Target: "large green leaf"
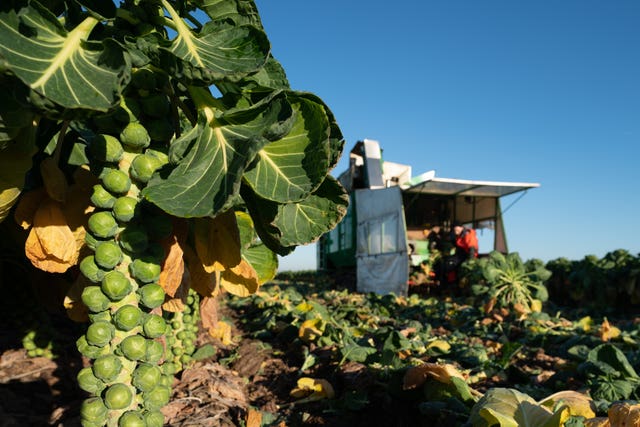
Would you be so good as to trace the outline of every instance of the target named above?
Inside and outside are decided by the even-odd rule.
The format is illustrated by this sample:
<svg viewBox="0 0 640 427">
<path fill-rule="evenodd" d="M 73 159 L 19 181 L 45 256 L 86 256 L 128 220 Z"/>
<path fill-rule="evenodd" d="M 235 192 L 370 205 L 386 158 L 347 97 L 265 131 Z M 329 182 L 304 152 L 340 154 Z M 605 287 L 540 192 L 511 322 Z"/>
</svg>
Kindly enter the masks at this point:
<svg viewBox="0 0 640 427">
<path fill-rule="evenodd" d="M 250 24 L 262 29 L 261 22 L 256 5 L 252 0 L 199 0 L 195 2 L 213 20 L 231 19 L 237 24 Z"/>
<path fill-rule="evenodd" d="M 117 103 L 120 93 L 130 74 L 128 60 L 117 43 L 106 39 L 104 43 L 86 41 L 98 21 L 90 16 L 68 33 L 56 17 L 33 1 L 30 6 L 0 14 L 0 56 L 6 60 L 6 66 L 26 84 L 38 94 L 63 107 L 73 109 L 79 108 L 105 111 Z"/>
<path fill-rule="evenodd" d="M 300 202 L 281 204 L 263 199 L 255 195 L 249 186 L 243 185 L 242 190 L 242 196 L 255 223 L 256 230 L 262 241 L 272 250 L 281 255 L 285 255 L 291 252 L 296 246 L 314 242 L 323 234 L 331 230 L 345 216 L 349 201 L 348 196 L 336 179 L 328 175 L 318 189 L 308 197 Z"/>
<path fill-rule="evenodd" d="M 230 207 L 238 194 L 243 173 L 258 151 L 268 142 L 264 134 L 270 134 L 279 123 L 288 119 L 291 113 L 290 107 L 283 92 L 248 109 L 213 113 L 212 109 L 201 110 L 197 126 L 183 137 L 181 141 L 176 142 L 176 149 L 182 149 L 185 145 L 189 146 L 184 155 L 175 169 L 166 171 L 153 177 L 142 193 L 149 200 L 167 212 L 180 217 L 202 217 L 214 215 Z"/>
<path fill-rule="evenodd" d="M 190 67 L 195 70 L 183 70 L 187 74 L 198 74 L 200 80 L 212 82 L 222 79 L 237 80 L 260 69 L 266 63 L 270 49 L 270 45 L 266 34 L 260 29 L 250 25 L 242 25 L 238 26 L 219 22 L 208 22 L 198 31 L 192 30 L 172 7 L 169 2 L 163 0 L 162 3 L 169 13 L 173 21 L 177 35 L 169 47 L 169 51 L 183 62 L 182 67 Z"/>
<path fill-rule="evenodd" d="M 269 143 L 258 152 L 257 159 L 252 168 L 246 171 L 244 177 L 255 193 L 262 198 L 282 203 L 296 202 L 305 198 L 321 184 L 329 170 L 329 137 L 330 125 L 326 114 L 322 105 L 294 95 L 289 97 L 296 115 L 296 119 L 292 129 L 283 139 Z"/>
</svg>

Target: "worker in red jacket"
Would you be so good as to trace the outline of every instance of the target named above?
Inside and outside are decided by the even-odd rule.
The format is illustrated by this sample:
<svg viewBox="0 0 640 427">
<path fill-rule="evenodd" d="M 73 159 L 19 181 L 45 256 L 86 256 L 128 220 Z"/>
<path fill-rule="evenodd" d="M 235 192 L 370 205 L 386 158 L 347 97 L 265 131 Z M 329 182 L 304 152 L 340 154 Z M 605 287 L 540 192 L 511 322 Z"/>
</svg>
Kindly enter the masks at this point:
<svg viewBox="0 0 640 427">
<path fill-rule="evenodd" d="M 459 258 L 459 262 L 462 262 L 470 258 L 477 258 L 478 254 L 478 241 L 476 233 L 474 229 L 465 227 L 462 223 L 456 222 L 453 227 L 454 236 L 454 240 L 456 248 L 456 254 Z"/>
</svg>

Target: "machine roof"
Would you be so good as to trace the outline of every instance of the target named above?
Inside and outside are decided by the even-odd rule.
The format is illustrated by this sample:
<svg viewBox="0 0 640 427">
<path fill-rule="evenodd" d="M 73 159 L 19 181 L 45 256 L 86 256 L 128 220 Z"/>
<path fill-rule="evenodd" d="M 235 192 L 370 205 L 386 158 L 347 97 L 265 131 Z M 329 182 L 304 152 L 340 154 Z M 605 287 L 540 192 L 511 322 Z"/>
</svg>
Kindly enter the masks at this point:
<svg viewBox="0 0 640 427">
<path fill-rule="evenodd" d="M 408 193 L 433 194 L 437 195 L 458 196 L 495 197 L 500 197 L 534 188 L 539 187 L 539 183 L 508 182 L 490 181 L 467 180 L 435 177 L 435 172 L 431 171 L 414 178 L 410 182 L 403 186 L 403 192 Z"/>
</svg>

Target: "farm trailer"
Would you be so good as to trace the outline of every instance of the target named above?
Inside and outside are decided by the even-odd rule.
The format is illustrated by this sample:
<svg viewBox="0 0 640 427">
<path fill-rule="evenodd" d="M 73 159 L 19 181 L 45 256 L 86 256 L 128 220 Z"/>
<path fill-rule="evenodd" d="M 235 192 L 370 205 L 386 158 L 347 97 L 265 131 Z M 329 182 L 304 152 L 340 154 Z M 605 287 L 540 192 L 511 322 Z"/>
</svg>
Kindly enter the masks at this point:
<svg viewBox="0 0 640 427">
<path fill-rule="evenodd" d="M 356 143 L 350 154 L 349 168 L 339 176 L 339 180 L 349 193 L 350 203 L 347 214 L 335 229 L 321 237 L 317 246 L 317 266 L 319 270 L 355 270 L 357 291 L 385 294 L 391 292 L 401 295 L 407 294 L 410 270 L 419 267 L 430 255 L 428 242 L 424 231 L 437 225 L 448 231 L 455 220 L 484 233 L 493 235 L 493 245 L 488 249 L 486 241 L 481 242 L 480 251 L 496 250 L 504 253 L 508 251 L 500 201 L 501 197 L 539 187 L 538 183 L 484 181 L 442 178 L 436 176 L 433 170 L 412 177 L 411 166 L 386 161 L 382 159 L 380 146 L 377 141 L 365 139 Z"/>
</svg>

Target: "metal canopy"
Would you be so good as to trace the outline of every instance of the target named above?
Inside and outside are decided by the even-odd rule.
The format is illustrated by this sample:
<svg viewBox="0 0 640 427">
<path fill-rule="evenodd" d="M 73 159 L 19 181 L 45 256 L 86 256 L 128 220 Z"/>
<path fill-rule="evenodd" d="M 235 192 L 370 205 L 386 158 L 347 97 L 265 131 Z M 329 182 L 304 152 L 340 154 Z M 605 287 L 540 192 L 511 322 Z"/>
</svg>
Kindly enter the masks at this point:
<svg viewBox="0 0 640 427">
<path fill-rule="evenodd" d="M 492 197 L 497 198 L 533 188 L 539 187 L 540 183 L 505 182 L 469 180 L 442 178 L 436 177 L 431 174 L 426 179 L 412 185 L 406 186 L 402 189 L 404 193 L 422 194 L 430 194 L 452 196 L 461 196 Z"/>
</svg>

